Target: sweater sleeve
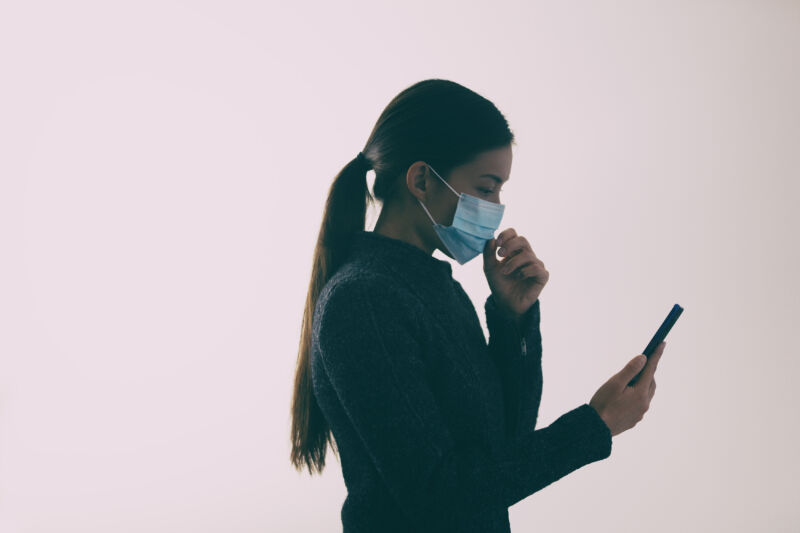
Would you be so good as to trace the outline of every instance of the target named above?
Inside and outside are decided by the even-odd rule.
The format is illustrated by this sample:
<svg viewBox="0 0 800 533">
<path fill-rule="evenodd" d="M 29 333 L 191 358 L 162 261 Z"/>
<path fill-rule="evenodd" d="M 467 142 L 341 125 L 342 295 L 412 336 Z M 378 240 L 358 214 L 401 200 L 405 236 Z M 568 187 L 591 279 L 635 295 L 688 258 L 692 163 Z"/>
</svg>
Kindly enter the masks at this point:
<svg viewBox="0 0 800 533">
<path fill-rule="evenodd" d="M 322 364 L 342 406 L 388 490 L 409 519 L 416 522 L 420 531 L 445 529 L 468 511 L 478 512 L 503 506 L 510 506 L 583 465 L 605 458 L 610 454 L 610 436 L 608 428 L 593 408 L 584 404 L 563 415 L 546 428 L 530 432 L 508 443 L 498 455 L 491 455 L 484 447 L 469 443 L 456 443 L 443 420 L 425 371 L 419 332 L 416 327 L 416 302 L 384 283 L 361 280 L 357 283 L 342 284 L 330 291 L 319 316 L 317 339 Z"/>
<path fill-rule="evenodd" d="M 503 386 L 508 438 L 513 439 L 534 429 L 536 424 L 542 393 L 543 382 L 542 371 L 542 343 L 540 331 L 540 300 L 536 300 L 523 317 L 523 326 L 521 330 L 513 320 L 502 313 L 496 305 L 491 294 L 484 305 L 489 336 L 488 348 L 490 355 L 496 366 Z"/>
</svg>

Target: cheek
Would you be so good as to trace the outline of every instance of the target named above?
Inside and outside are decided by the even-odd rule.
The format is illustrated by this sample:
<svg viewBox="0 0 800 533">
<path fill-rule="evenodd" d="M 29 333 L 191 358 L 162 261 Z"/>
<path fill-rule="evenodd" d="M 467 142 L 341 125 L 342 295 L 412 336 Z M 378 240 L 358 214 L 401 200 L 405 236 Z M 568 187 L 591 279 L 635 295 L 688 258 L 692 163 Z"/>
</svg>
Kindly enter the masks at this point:
<svg viewBox="0 0 800 533">
<path fill-rule="evenodd" d="M 444 205 L 442 209 L 444 221 L 443 224 L 447 225 L 451 225 L 454 218 L 458 203 L 458 198 L 453 197 L 453 199 L 449 199 Z"/>
<path fill-rule="evenodd" d="M 436 196 L 436 198 L 428 204 L 428 208 L 438 223 L 446 226 L 451 224 L 457 207 L 458 199 L 450 190 L 448 195 L 441 194 Z"/>
</svg>

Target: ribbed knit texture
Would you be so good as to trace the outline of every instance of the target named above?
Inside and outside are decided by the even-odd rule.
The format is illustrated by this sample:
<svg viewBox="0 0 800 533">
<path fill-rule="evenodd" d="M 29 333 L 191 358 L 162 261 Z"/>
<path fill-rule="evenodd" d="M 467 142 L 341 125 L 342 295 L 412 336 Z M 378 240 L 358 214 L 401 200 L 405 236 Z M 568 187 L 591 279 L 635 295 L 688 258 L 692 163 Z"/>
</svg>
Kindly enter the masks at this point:
<svg viewBox="0 0 800 533">
<path fill-rule="evenodd" d="M 341 512 L 344 533 L 423 532 L 509 532 L 508 507 L 582 466 L 609 457 L 612 445 L 610 430 L 594 408 L 585 403 L 568 412 L 543 429 L 535 429 L 542 389 L 540 318 L 539 300 L 527 311 L 523 330 L 497 309 L 490 294 L 484 306 L 489 337 L 488 344 L 473 303 L 453 276 L 450 262 L 441 260 L 408 243 L 368 231 L 359 231 L 354 238 L 347 260 L 326 283 L 315 306 L 310 357 L 314 394 L 330 426 L 338 447 L 347 494 Z"/>
</svg>

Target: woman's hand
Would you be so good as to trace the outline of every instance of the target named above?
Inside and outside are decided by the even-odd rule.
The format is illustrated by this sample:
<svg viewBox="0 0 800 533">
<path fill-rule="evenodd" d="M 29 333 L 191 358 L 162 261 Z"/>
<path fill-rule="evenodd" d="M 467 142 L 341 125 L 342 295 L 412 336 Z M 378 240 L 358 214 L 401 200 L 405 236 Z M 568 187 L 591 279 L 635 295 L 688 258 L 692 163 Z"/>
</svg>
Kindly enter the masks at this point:
<svg viewBox="0 0 800 533">
<path fill-rule="evenodd" d="M 549 278 L 549 273 L 545 268 L 543 262 L 537 258 L 526 238 L 517 234 L 513 228 L 508 228 L 486 243 L 483 254 L 484 258 L 484 271 L 494 299 L 499 308 L 516 319 L 522 316 L 536 301 Z M 496 253 L 497 249 L 503 260 L 497 260 Z"/>
<path fill-rule="evenodd" d="M 662 341 L 647 360 L 643 370 L 635 363 L 640 359 L 644 359 L 645 355 L 638 355 L 626 364 L 624 368 L 608 380 L 594 395 L 589 403 L 598 413 L 609 428 L 612 436 L 619 434 L 631 428 L 641 421 L 655 393 L 656 385 L 654 374 L 665 347 L 666 343 Z M 641 375 L 634 385 L 628 386 L 629 381 L 641 370 Z"/>
</svg>

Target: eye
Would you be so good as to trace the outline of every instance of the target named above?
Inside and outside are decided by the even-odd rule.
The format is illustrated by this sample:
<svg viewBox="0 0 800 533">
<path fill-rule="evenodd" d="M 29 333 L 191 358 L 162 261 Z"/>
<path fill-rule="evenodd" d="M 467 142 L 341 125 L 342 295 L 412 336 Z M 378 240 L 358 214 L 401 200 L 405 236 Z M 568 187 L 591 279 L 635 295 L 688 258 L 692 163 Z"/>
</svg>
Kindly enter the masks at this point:
<svg viewBox="0 0 800 533">
<path fill-rule="evenodd" d="M 490 194 L 494 191 L 486 189 L 482 188 L 479 188 L 478 190 L 485 194 Z"/>
</svg>

